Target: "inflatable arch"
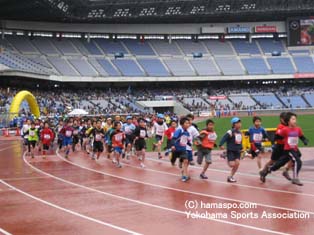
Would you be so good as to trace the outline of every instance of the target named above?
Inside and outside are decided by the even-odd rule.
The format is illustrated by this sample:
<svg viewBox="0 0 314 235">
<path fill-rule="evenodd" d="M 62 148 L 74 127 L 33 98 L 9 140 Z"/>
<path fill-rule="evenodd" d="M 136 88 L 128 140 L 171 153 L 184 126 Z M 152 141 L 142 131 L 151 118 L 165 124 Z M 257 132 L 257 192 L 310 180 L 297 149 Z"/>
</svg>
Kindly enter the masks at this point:
<svg viewBox="0 0 314 235">
<path fill-rule="evenodd" d="M 34 95 L 28 91 L 23 90 L 25 91 L 20 91 L 14 98 L 10 107 L 10 119 L 13 119 L 14 117 L 19 111 L 20 106 L 24 99 L 25 100 L 28 102 L 30 109 L 31 113 L 36 117 L 38 117 L 40 116 L 40 112 L 39 107 L 37 103 L 36 99 Z"/>
</svg>

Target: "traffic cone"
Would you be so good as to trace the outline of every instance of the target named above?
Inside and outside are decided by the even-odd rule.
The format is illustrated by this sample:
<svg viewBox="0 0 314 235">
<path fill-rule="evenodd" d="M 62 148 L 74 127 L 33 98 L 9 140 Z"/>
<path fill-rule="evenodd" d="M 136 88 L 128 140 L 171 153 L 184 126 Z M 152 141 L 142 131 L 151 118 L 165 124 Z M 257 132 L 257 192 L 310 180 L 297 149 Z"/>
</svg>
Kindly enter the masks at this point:
<svg viewBox="0 0 314 235">
<path fill-rule="evenodd" d="M 8 127 L 5 131 L 5 137 L 9 137 L 10 136 Z"/>
<path fill-rule="evenodd" d="M 14 136 L 20 136 L 20 129 L 18 128 L 16 128 L 16 135 Z"/>
</svg>

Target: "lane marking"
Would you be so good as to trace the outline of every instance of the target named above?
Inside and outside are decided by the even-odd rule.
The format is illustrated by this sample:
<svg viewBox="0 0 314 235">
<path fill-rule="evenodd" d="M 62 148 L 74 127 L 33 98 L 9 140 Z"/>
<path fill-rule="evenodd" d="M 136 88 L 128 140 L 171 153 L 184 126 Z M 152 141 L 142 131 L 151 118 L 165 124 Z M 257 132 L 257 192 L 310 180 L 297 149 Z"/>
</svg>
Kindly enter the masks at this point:
<svg viewBox="0 0 314 235">
<path fill-rule="evenodd" d="M 201 196 L 223 200 L 236 202 L 241 203 L 254 203 L 259 206 L 270 208 L 274 209 L 291 211 L 301 213 L 307 213 L 313 215 L 314 215 L 314 212 L 305 211 L 301 210 L 298 210 L 290 208 L 281 207 L 259 203 L 254 202 L 230 198 L 208 194 L 207 194 L 191 191 L 175 188 L 170 187 L 157 184 L 150 183 L 133 179 L 127 178 L 96 170 L 86 167 L 80 165 L 72 162 L 66 159 L 59 155 L 58 150 L 57 152 L 57 156 L 64 161 L 83 169 L 112 177 L 128 181 L 150 186 L 158 188 L 166 189 L 168 190 L 180 192 L 191 194 Z M 33 167 L 37 169 L 37 168 L 31 165 L 29 166 Z"/>
<path fill-rule="evenodd" d="M 250 177 L 259 178 L 259 175 L 252 173 L 248 173 L 237 171 L 237 175 L 247 176 Z M 210 168 L 208 168 L 208 171 L 211 171 L 223 173 L 230 174 L 230 171 L 226 170 Z M 164 160 L 155 159 L 151 157 L 145 157 L 145 160 L 148 160 L 161 163 L 168 163 L 168 161 Z M 277 180 L 279 181 L 283 181 L 287 182 L 288 181 L 280 177 L 269 175 L 268 178 L 271 179 Z M 314 184 L 314 181 L 303 179 L 302 180 L 302 181 L 310 184 Z M 202 167 L 194 166 L 193 166 L 189 166 L 189 168 L 200 169 L 201 171 Z"/>
<path fill-rule="evenodd" d="M 33 199 L 49 206 L 63 211 L 68 213 L 82 218 L 99 224 L 115 229 L 125 232 L 129 234 L 133 234 L 140 235 L 140 233 L 137 233 L 131 230 L 126 229 L 112 224 L 101 221 L 85 215 L 79 213 L 65 208 L 49 202 L 32 195 L 13 186 L 9 184 L 2 180 L 0 180 L 1 183 L 22 194 Z"/>
<path fill-rule="evenodd" d="M 12 235 L 12 234 L 5 230 L 1 228 L 0 227 L 0 232 L 4 234 L 5 235 Z"/>
<path fill-rule="evenodd" d="M 41 173 L 49 176 L 53 178 L 62 182 L 70 184 L 90 191 L 95 192 L 112 197 L 128 201 L 142 205 L 172 212 L 182 214 L 186 216 L 186 212 L 174 209 L 161 206 L 129 198 L 109 193 L 92 188 L 82 185 L 71 182 L 58 177 L 43 171 L 28 163 L 26 159 L 25 160 L 25 155 L 23 155 L 23 159 L 25 163 L 35 170 Z M 260 228 L 248 225 L 241 224 L 233 222 L 210 218 L 209 220 L 222 223 L 250 229 L 270 233 L 284 235 L 291 235 L 291 234 L 275 231 L 267 229 Z"/>
</svg>

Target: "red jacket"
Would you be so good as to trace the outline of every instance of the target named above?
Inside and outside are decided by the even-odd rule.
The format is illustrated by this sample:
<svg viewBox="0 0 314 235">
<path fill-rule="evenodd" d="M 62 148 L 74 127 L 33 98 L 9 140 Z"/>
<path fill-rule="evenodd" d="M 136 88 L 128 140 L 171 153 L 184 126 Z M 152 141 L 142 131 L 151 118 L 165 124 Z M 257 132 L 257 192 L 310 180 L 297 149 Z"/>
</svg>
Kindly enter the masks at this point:
<svg viewBox="0 0 314 235">
<path fill-rule="evenodd" d="M 54 138 L 54 134 L 52 130 L 49 128 L 44 128 L 41 132 L 41 137 L 40 137 L 43 144 L 45 144 L 49 145 Z"/>
</svg>

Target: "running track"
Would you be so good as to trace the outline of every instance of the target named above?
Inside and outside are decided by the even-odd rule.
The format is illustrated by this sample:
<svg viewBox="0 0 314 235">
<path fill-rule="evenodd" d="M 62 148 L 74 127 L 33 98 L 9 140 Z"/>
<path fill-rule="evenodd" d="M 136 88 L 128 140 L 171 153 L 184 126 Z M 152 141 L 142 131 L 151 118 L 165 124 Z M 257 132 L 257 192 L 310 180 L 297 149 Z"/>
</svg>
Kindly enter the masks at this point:
<svg viewBox="0 0 314 235">
<path fill-rule="evenodd" d="M 157 160 L 154 154 L 149 157 L 146 162 L 147 169 L 141 169 L 135 159 L 124 163 L 122 169 L 116 169 L 109 160 L 102 158 L 97 161 L 93 161 L 87 156 L 79 152 L 70 155 L 69 160 L 64 159 L 59 152 L 49 156 L 44 160 L 39 157 L 31 159 L 23 154 L 23 150 L 18 140 L 5 140 L 1 138 L 0 146 L 0 234 L 148 234 L 199 234 L 207 231 L 216 234 L 254 235 L 265 234 L 313 234 L 314 228 L 314 188 L 313 167 L 305 164 L 301 177 L 305 185 L 300 187 L 291 184 L 280 176 L 280 171 L 268 178 L 266 184 L 261 184 L 256 174 L 256 163 L 251 160 L 241 161 L 240 172 L 237 176 L 238 183 L 233 185 L 226 183 L 228 171 L 224 161 L 215 155 L 213 164 L 207 174 L 211 178 L 206 181 L 198 179 L 200 170 L 198 166 L 190 168 L 192 179 L 187 183 L 181 183 L 179 176 L 179 170 L 165 160 Z M 228 218 L 208 219 L 188 219 L 186 212 L 190 210 L 185 207 L 187 201 L 214 203 L 234 203 L 238 205 L 244 202 L 257 203 L 257 207 L 252 209 L 196 209 L 200 212 L 219 213 L 226 213 Z M 264 211 L 269 213 L 302 212 L 309 213 L 310 219 L 264 219 L 260 218 L 238 219 L 231 218 L 231 210 L 249 216 L 255 213 L 260 217 Z M 306 157 L 311 153 L 303 149 L 304 161 L 312 159 Z M 195 212 L 195 208 L 190 211 Z"/>
</svg>

